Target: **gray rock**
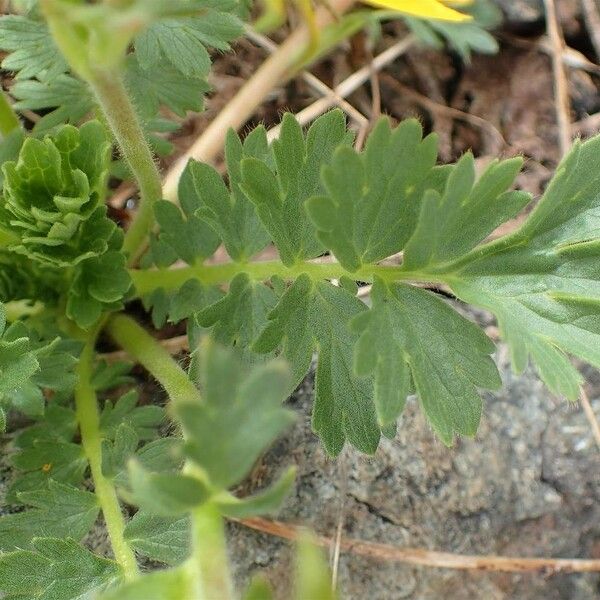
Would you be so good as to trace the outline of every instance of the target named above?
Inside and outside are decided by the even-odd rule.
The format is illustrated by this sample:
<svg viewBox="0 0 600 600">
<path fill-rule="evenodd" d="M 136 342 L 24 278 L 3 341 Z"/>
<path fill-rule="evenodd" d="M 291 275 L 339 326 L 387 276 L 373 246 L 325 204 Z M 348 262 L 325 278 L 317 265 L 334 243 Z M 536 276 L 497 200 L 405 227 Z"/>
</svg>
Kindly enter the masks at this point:
<svg viewBox="0 0 600 600">
<path fill-rule="evenodd" d="M 396 545 L 465 553 L 549 557 L 590 557 L 600 548 L 600 457 L 581 409 L 552 397 L 531 370 L 518 377 L 511 373 L 506 347 L 501 346 L 497 357 L 504 380 L 503 392 L 485 395 L 485 415 L 476 440 L 461 440 L 450 451 L 436 440 L 414 400 L 409 403 L 394 441 L 384 440 L 375 457 L 364 457 L 348 448 L 337 462 L 327 459 L 310 429 L 311 390 L 307 382 L 291 400 L 299 415 L 299 424 L 263 458 L 259 488 L 290 462 L 299 468 L 296 486 L 279 519 L 308 526 L 322 534 L 333 537 L 342 513 L 345 536 Z M 339 585 L 343 599 L 486 600 L 588 599 L 600 598 L 597 575 L 519 575 L 465 572 L 411 567 L 342 554 L 339 572 Z M 289 597 L 292 549 L 281 541 L 232 524 L 229 529 L 234 567 L 239 584 L 244 584 L 258 571 L 266 575 L 282 599 Z M 593 404 L 600 415 L 600 399 Z"/>
</svg>

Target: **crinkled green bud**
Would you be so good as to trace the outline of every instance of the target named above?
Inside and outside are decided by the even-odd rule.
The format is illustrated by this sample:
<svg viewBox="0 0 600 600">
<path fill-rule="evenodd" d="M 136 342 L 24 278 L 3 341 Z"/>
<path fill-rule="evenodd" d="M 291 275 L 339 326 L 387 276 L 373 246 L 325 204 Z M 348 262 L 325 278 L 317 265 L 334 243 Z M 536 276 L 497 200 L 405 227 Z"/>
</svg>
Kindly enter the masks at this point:
<svg viewBox="0 0 600 600">
<path fill-rule="evenodd" d="M 18 235 L 20 242 L 9 249 L 41 262 L 61 267 L 73 266 L 86 259 L 103 254 L 107 249 L 107 241 L 114 230 L 101 207 L 109 168 L 111 145 L 104 127 L 99 123 L 94 121 L 85 124 L 79 129 L 69 125 L 63 126 L 54 134 L 43 139 L 28 138 L 23 144 L 17 162 L 10 161 L 4 164 L 4 201 L 0 211 L 0 225 Z"/>
</svg>

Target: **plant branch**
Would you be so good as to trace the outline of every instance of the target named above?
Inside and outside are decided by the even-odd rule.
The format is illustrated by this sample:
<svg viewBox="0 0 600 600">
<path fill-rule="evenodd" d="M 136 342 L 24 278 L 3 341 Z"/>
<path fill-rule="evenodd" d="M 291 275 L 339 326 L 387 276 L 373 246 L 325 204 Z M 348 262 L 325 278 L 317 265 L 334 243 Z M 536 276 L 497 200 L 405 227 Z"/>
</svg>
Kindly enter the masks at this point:
<svg viewBox="0 0 600 600">
<path fill-rule="evenodd" d="M 137 213 L 126 234 L 123 248 L 130 258 L 130 265 L 135 262 L 144 248 L 154 220 L 153 213 L 153 203 L 161 198 L 161 178 L 140 122 L 123 82 L 118 74 L 99 71 L 94 71 L 89 81 L 118 144 L 119 148 L 138 184 L 140 191 L 140 203 Z"/>
<path fill-rule="evenodd" d="M 357 281 L 372 282 L 376 276 L 388 281 L 404 280 L 409 281 L 431 282 L 433 275 L 405 270 L 400 266 L 377 265 L 368 265 L 354 273 L 347 272 L 339 263 L 302 262 L 290 267 L 286 266 L 281 261 L 259 261 L 247 263 L 228 263 L 212 265 L 200 265 L 175 269 L 137 270 L 129 271 L 139 296 L 144 296 L 161 287 L 167 291 L 179 289 L 187 280 L 196 279 L 207 285 L 229 283 L 237 274 L 244 273 L 254 280 L 267 280 L 274 276 L 278 276 L 286 280 L 292 280 L 305 273 L 315 280 L 338 279 L 344 276 L 349 276 Z M 441 277 L 436 276 L 441 283 Z"/>
<path fill-rule="evenodd" d="M 190 563 L 190 569 L 195 581 L 194 586 L 200 597 L 227 600 L 233 597 L 232 585 L 230 580 L 226 547 L 226 540 L 222 516 L 214 505 L 208 502 L 199 506 L 192 511 L 193 551 L 193 559 Z M 122 314 L 111 317 L 106 329 L 113 339 L 161 383 L 174 405 L 192 402 L 202 402 L 200 392 L 190 380 L 184 370 L 179 366 L 162 345 L 131 318 Z M 187 461 L 183 470 L 193 474 L 196 468 Z"/>
<path fill-rule="evenodd" d="M 462 570 L 533 573 L 541 573 L 546 574 L 596 572 L 600 572 L 600 559 L 571 559 L 535 558 L 465 555 L 414 548 L 401 548 L 390 545 L 346 538 L 341 541 L 341 549 L 353 554 L 384 561 L 398 562 L 412 565 Z M 262 518 L 250 518 L 246 519 L 230 519 L 252 529 L 284 539 L 295 541 L 302 537 L 303 528 L 283 522 L 269 520 Z M 315 543 L 324 547 L 332 547 L 335 540 L 324 536 L 315 536 Z"/>
<path fill-rule="evenodd" d="M 89 463 L 95 489 L 95 493 L 101 508 L 115 558 L 122 568 L 126 579 L 133 579 L 140 575 L 134 553 L 124 539 L 125 522 L 114 486 L 104 475 L 102 471 L 102 441 L 100 427 L 100 418 L 95 391 L 91 383 L 93 372 L 94 348 L 99 328 L 89 335 L 81 355 L 77 370 L 78 382 L 75 391 L 76 414 L 80 429 L 82 444 L 84 451 Z"/>
<path fill-rule="evenodd" d="M 196 401 L 201 402 L 200 393 L 188 376 L 162 345 L 132 318 L 122 314 L 118 314 L 111 317 L 107 324 L 106 329 L 115 342 L 152 374 L 164 388 L 173 403 Z"/>
<path fill-rule="evenodd" d="M 79 35 L 72 24 L 65 22 L 64 17 L 49 0 L 44 0 L 43 6 L 51 33 L 59 48 L 74 72 L 87 81 L 95 95 L 104 116 L 116 140 L 117 144 L 139 187 L 141 200 L 137 213 L 125 236 L 124 249 L 129 256 L 129 264 L 134 264 L 145 247 L 148 235 L 153 224 L 153 203 L 161 197 L 161 178 L 139 118 L 127 92 L 121 74 L 115 70 L 107 70 L 92 64 L 86 54 L 85 43 Z"/>
</svg>

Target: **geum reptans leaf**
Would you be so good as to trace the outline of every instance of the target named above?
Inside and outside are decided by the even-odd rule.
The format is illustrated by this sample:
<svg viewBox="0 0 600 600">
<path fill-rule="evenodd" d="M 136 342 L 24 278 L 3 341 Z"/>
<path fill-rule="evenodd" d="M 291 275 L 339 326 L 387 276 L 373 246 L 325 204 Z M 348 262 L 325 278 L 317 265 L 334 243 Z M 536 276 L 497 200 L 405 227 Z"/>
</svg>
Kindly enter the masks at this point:
<svg viewBox="0 0 600 600">
<path fill-rule="evenodd" d="M 372 309 L 355 318 L 352 326 L 362 334 L 356 346 L 355 367 L 359 375 L 375 374 L 375 402 L 381 427 L 393 424 L 402 411 L 413 382 L 425 415 L 440 438 L 447 444 L 451 444 L 456 433 L 472 437 L 476 433 L 481 413 L 481 400 L 476 388 L 498 389 L 501 383 L 495 364 L 489 355 L 495 350 L 494 345 L 481 329 L 460 315 L 446 303 L 428 291 L 404 284 L 388 284 L 377 278 L 372 291 Z"/>
<path fill-rule="evenodd" d="M 33 550 L 19 550 L 0 555 L 0 591 L 5 597 L 32 600 L 69 600 L 89 598 L 93 597 L 102 590 L 115 583 L 122 575 L 121 570 L 116 562 L 95 555 L 72 540 L 47 537 L 35 539 L 32 544 Z"/>
<path fill-rule="evenodd" d="M 307 215 L 304 204 L 308 198 L 321 194 L 323 190 L 320 175 L 321 168 L 330 162 L 336 149 L 352 139 L 347 132 L 343 113 L 337 109 L 316 120 L 305 135 L 295 118 L 290 114 L 284 115 L 280 138 L 273 143 L 275 168 L 259 158 L 245 158 L 241 164 L 242 183 L 240 188 L 255 205 L 260 219 L 272 238 L 285 265 L 290 266 L 300 261 L 313 258 L 322 253 L 324 248 L 316 238 L 315 230 Z"/>
<path fill-rule="evenodd" d="M 56 45 L 44 21 L 37 21 L 21 15 L 5 15 L 0 20 L 0 49 L 8 53 L 2 62 L 2 69 L 16 72 L 16 80 L 23 80 L 37 77 L 44 80 L 49 80 L 67 71 L 67 65 Z"/>
<path fill-rule="evenodd" d="M 33 540 L 41 535 L 56 537 L 60 538 L 69 537 L 79 541 L 89 532 L 97 518 L 99 511 L 99 506 L 95 495 L 89 492 L 80 490 L 72 486 L 61 484 L 51 480 L 47 489 L 19 493 L 18 498 L 22 503 L 34 507 L 23 512 L 7 515 L 0 517 L 0 549 L 5 552 L 20 549 L 29 548 Z"/>
<path fill-rule="evenodd" d="M 2 167 L 4 174 L 4 192 L 0 215 L 0 225 L 18 236 L 19 242 L 9 248 L 45 265 L 57 267 L 71 267 L 88 258 L 101 256 L 108 248 L 108 241 L 115 233 L 116 225 L 106 218 L 105 209 L 102 205 L 108 172 L 111 146 L 105 129 L 100 123 L 92 121 L 77 129 L 67 124 L 42 140 L 29 138 L 23 143 L 17 162 L 6 162 Z"/>
<path fill-rule="evenodd" d="M 366 310 L 366 306 L 357 298 L 343 288 L 334 286 L 327 282 L 314 282 L 306 275 L 301 275 L 285 293 L 269 316 L 270 322 L 253 346 L 257 352 L 270 352 L 278 349 L 292 367 L 296 383 L 309 371 L 314 351 L 318 351 L 315 403 L 313 413 L 313 429 L 321 438 L 326 449 L 332 455 L 340 454 L 346 440 L 365 453 L 375 453 L 380 437 L 380 431 L 372 398 L 372 382 L 367 378 L 356 377 L 353 372 L 353 350 L 358 336 L 349 329 L 348 325 L 351 319 Z"/>
<path fill-rule="evenodd" d="M 251 346 L 268 323 L 268 316 L 277 303 L 277 295 L 272 289 L 261 282 L 252 281 L 246 274 L 241 273 L 232 280 L 227 295 L 217 302 L 203 309 L 195 315 L 194 321 L 204 327 L 211 327 L 211 333 L 215 341 L 239 348 L 247 362 L 253 362 L 262 357 L 258 356 L 250 350 Z"/>
<path fill-rule="evenodd" d="M 448 182 L 446 200 L 453 198 L 451 206 L 444 206 L 445 200 L 432 195 L 424 205 L 421 224 L 407 248 L 405 263 L 407 274 L 414 269 L 432 273 L 432 277 L 446 282 L 461 299 L 489 310 L 497 316 L 502 335 L 510 345 L 514 367 L 519 372 L 525 368 L 530 357 L 550 390 L 574 400 L 578 396 L 581 376 L 567 358 L 568 353 L 600 367 L 600 241 L 600 137 L 584 143 L 578 142 L 562 162 L 539 204 L 521 227 L 515 232 L 473 249 L 465 255 L 448 261 L 444 250 L 468 240 L 461 248 L 467 252 L 478 238 L 483 239 L 495 224 L 514 215 L 516 209 L 515 198 L 504 195 L 504 203 L 490 195 L 472 212 L 474 200 L 464 203 L 452 193 L 452 177 Z M 442 210 L 457 214 L 452 220 L 432 220 L 430 211 Z M 464 224 L 459 234 L 456 224 L 462 220 Z M 474 226 L 481 223 L 480 231 Z"/>
<path fill-rule="evenodd" d="M 272 165 L 272 151 L 269 147 L 264 127 L 258 126 L 242 142 L 237 134 L 232 130 L 228 132 L 225 150 L 229 187 L 227 188 L 220 174 L 212 166 L 191 161 L 187 167 L 193 180 L 194 190 L 185 190 L 179 187 L 179 198 L 181 203 L 189 201 L 186 192 L 198 199 L 198 208 L 196 215 L 210 225 L 221 239 L 230 257 L 237 262 L 244 262 L 265 248 L 272 239 L 261 223 L 255 207 L 242 190 L 240 185 L 242 180 L 241 164 L 244 159 L 253 158 Z"/>
<path fill-rule="evenodd" d="M 318 231 L 318 238 L 336 257 L 345 268 L 352 272 L 364 265 L 378 262 L 400 251 L 410 237 L 419 216 L 423 192 L 428 186 L 437 156 L 437 138 L 433 134 L 422 140 L 422 126 L 415 120 L 408 120 L 392 131 L 387 119 L 382 119 L 369 137 L 365 151 L 360 154 L 348 146 L 337 150 L 330 165 L 323 168 L 322 175 L 327 195 L 314 197 L 307 201 L 308 212 Z"/>
<path fill-rule="evenodd" d="M 203 398 L 203 402 L 191 401 L 179 403 L 174 407 L 176 416 L 181 424 L 185 441 L 185 454 L 188 460 L 205 473 L 210 486 L 217 490 L 225 490 L 239 483 L 247 474 L 260 455 L 294 420 L 294 415 L 281 404 L 289 391 L 289 376 L 287 368 L 281 363 L 277 362 L 259 366 L 246 373 L 232 351 L 216 344 L 207 338 L 202 344 L 200 351 L 201 365 L 198 384 Z"/>
</svg>

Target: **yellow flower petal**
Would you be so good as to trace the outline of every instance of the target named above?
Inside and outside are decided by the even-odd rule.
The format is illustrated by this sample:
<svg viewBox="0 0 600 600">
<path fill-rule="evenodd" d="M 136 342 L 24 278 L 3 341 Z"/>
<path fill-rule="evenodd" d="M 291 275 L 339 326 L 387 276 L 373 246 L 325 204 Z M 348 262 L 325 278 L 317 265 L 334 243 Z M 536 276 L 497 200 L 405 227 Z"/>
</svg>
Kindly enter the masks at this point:
<svg viewBox="0 0 600 600">
<path fill-rule="evenodd" d="M 380 8 L 395 10 L 405 13 L 409 15 L 418 17 L 451 21 L 463 21 L 470 20 L 471 17 L 446 6 L 441 2 L 437 0 L 363 0 L 364 3 Z"/>
</svg>

